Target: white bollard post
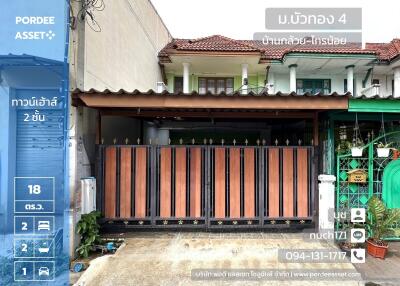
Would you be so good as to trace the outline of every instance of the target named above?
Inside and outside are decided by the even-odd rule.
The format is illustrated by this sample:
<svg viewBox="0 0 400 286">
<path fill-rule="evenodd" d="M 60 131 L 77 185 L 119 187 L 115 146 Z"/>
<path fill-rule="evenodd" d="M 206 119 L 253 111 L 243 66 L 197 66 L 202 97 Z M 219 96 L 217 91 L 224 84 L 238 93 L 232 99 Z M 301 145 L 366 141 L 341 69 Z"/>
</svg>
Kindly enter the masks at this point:
<svg viewBox="0 0 400 286">
<path fill-rule="evenodd" d="M 319 232 L 334 232 L 334 222 L 335 200 L 335 187 L 336 177 L 332 175 L 319 175 L 318 180 L 320 181 L 319 186 Z"/>
</svg>

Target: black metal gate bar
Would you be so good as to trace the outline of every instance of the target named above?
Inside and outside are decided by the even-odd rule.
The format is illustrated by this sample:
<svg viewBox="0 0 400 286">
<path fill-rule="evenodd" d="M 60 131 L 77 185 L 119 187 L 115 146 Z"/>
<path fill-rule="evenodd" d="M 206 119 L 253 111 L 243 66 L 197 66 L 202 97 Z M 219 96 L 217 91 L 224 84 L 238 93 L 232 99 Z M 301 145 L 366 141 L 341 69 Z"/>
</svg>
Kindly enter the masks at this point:
<svg viewBox="0 0 400 286">
<path fill-rule="evenodd" d="M 108 148 L 116 148 L 117 162 L 116 179 L 120 178 L 121 148 L 131 147 L 132 153 L 132 174 L 131 183 L 132 197 L 131 201 L 132 217 L 128 218 L 119 218 L 120 195 L 119 190 L 120 182 L 116 181 L 116 217 L 110 218 L 102 218 L 100 221 L 104 230 L 141 229 L 201 229 L 206 230 L 221 229 L 305 228 L 313 226 L 317 215 L 315 197 L 317 153 L 315 147 L 309 146 L 250 146 L 175 145 L 162 146 L 156 145 L 99 145 L 97 149 L 97 202 L 98 210 L 104 213 L 106 203 L 105 199 L 106 187 L 104 182 L 106 174 L 106 162 L 105 153 Z M 282 191 L 280 191 L 280 216 L 272 218 L 268 215 L 269 185 L 269 172 L 268 153 L 270 148 L 279 149 L 279 165 L 282 173 L 283 160 L 282 151 L 286 148 L 293 148 L 293 199 L 294 217 L 283 217 L 282 212 L 283 205 L 282 198 Z M 147 151 L 146 156 L 146 217 L 139 218 L 134 216 L 135 192 L 135 180 L 140 179 L 135 177 L 136 167 L 136 149 L 145 147 Z M 160 152 L 161 148 L 171 148 L 171 154 L 171 191 L 171 217 L 160 217 L 160 188 L 161 184 L 160 177 L 161 171 L 160 166 L 161 162 Z M 222 218 L 215 218 L 215 176 L 216 172 L 214 164 L 216 159 L 214 152 L 216 147 L 225 148 L 226 171 L 225 176 L 225 204 L 226 216 Z M 185 199 L 186 217 L 175 217 L 176 167 L 176 148 L 186 148 L 186 186 Z M 244 151 L 247 147 L 254 149 L 254 217 L 244 217 L 244 204 L 246 200 L 244 192 L 245 167 L 244 160 Z M 297 166 L 298 148 L 306 149 L 308 162 L 307 169 L 307 217 L 298 217 L 298 211 L 297 200 L 299 196 L 297 188 L 299 180 Z M 240 180 L 240 217 L 229 218 L 230 194 L 229 185 L 231 181 Z M 191 181 L 193 172 L 200 172 L 200 217 L 190 216 L 191 200 L 193 193 Z M 240 178 L 230 178 L 230 152 L 233 148 L 239 149 L 240 158 Z M 192 171 L 191 156 L 192 148 L 200 148 L 200 170 Z M 280 181 L 279 190 L 282 190 L 284 182 Z"/>
</svg>

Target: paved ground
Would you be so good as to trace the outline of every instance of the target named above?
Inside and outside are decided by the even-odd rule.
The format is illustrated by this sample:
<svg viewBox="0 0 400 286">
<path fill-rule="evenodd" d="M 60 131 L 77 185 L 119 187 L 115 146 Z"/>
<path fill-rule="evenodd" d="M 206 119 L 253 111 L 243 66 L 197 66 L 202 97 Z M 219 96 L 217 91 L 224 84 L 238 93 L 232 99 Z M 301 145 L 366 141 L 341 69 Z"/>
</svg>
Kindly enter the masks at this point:
<svg viewBox="0 0 400 286">
<path fill-rule="evenodd" d="M 400 285 L 400 242 L 389 242 L 389 251 L 385 259 L 385 260 L 374 258 L 370 256 L 367 256 L 365 264 L 360 264 L 354 265 L 366 281 L 370 281 L 378 283 L 383 286 L 390 285 L 396 286 Z"/>
<path fill-rule="evenodd" d="M 365 285 L 361 282 L 351 281 L 340 281 L 332 278 L 332 282 L 312 281 L 303 279 L 296 282 L 270 281 L 266 279 L 255 281 L 235 281 L 231 280 L 207 281 L 194 281 L 191 277 L 191 269 L 256 269 L 260 270 L 273 269 L 287 270 L 292 269 L 306 270 L 323 269 L 328 269 L 356 271 L 351 262 L 339 263 L 278 263 L 278 249 L 336 249 L 332 244 L 325 242 L 308 242 L 304 241 L 301 234 L 263 233 L 242 234 L 176 233 L 141 233 L 139 234 L 132 234 L 126 239 L 126 243 L 115 255 L 102 257 L 92 261 L 91 265 L 75 285 L 87 286 L 130 285 L 161 285 L 165 286 L 192 285 L 277 285 L 281 286 L 288 285 L 338 285 L 342 286 L 353 285 Z"/>
</svg>

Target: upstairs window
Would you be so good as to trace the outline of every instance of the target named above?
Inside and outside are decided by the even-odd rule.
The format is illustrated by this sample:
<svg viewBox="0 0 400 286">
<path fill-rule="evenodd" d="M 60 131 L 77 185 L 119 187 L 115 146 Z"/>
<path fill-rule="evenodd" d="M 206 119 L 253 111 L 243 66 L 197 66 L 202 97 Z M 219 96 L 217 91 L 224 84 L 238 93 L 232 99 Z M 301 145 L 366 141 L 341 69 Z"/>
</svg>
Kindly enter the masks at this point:
<svg viewBox="0 0 400 286">
<path fill-rule="evenodd" d="M 296 84 L 297 94 L 303 94 L 307 92 L 313 94 L 321 93 L 326 94 L 330 94 L 331 92 L 331 80 L 329 79 L 297 79 Z"/>
<path fill-rule="evenodd" d="M 218 94 L 222 92 L 224 92 L 228 94 L 233 93 L 234 89 L 234 83 L 233 78 L 209 78 L 201 77 L 203 78 L 199 78 L 199 93 L 202 94 L 209 92 L 213 94 Z"/>
<path fill-rule="evenodd" d="M 175 77 L 174 80 L 174 92 L 176 93 L 183 92 L 183 77 Z"/>
</svg>

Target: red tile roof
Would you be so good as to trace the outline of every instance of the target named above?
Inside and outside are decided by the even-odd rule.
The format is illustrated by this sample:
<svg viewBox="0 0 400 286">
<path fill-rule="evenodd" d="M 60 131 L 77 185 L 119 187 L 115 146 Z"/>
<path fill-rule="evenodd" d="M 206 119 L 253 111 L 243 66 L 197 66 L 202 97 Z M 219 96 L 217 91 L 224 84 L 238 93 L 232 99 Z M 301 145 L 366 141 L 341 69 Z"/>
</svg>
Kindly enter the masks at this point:
<svg viewBox="0 0 400 286">
<path fill-rule="evenodd" d="M 259 51 L 259 49 L 250 44 L 218 35 L 213 35 L 213 36 L 180 42 L 176 49 L 178 50 L 197 51 L 230 51 L 251 52 L 255 52 Z"/>
<path fill-rule="evenodd" d="M 160 59 L 164 59 L 168 60 L 170 54 L 182 52 L 202 52 L 219 53 L 226 52 L 249 53 L 247 52 L 259 53 L 261 58 L 267 60 L 275 59 L 280 60 L 288 53 L 318 53 L 341 54 L 366 54 L 377 55 L 379 59 L 389 61 L 400 54 L 400 39 L 395 39 L 391 42 L 386 44 L 369 44 L 363 49 L 353 44 L 349 44 L 345 46 L 335 46 L 297 45 L 265 45 L 262 41 L 248 40 L 237 40 L 218 35 L 195 39 L 175 39 L 164 47 L 159 54 Z"/>
<path fill-rule="evenodd" d="M 389 43 L 368 43 L 366 44 L 366 48 L 376 51 L 377 55 L 380 60 L 385 60 L 389 61 L 400 55 L 400 39 L 394 39 Z"/>
</svg>

